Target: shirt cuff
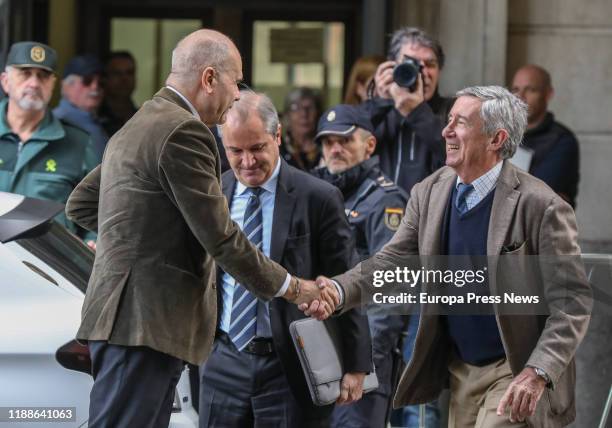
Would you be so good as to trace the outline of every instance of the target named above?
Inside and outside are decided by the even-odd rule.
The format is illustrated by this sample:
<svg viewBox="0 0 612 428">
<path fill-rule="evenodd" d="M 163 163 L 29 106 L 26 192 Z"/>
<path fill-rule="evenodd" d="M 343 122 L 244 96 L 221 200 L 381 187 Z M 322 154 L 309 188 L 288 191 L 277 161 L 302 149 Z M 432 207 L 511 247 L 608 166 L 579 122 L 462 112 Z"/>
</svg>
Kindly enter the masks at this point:
<svg viewBox="0 0 612 428">
<path fill-rule="evenodd" d="M 337 310 L 341 309 L 344 305 L 344 301 L 345 299 L 344 295 L 344 291 L 342 287 L 337 281 L 333 280 L 331 280 L 334 285 L 338 291 L 339 297 L 340 302 L 336 309 Z"/>
<path fill-rule="evenodd" d="M 285 280 L 282 286 L 279 290 L 275 295 L 274 297 L 282 297 L 286 292 L 288 288 L 292 277 L 291 276 L 288 272 Z"/>
</svg>

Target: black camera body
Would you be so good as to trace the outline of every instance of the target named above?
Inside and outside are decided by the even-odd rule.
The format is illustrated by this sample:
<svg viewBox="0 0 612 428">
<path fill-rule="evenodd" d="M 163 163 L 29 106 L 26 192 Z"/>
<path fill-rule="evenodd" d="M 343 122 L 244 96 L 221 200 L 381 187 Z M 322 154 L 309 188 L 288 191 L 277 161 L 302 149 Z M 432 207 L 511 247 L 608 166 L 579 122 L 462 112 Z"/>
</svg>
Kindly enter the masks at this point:
<svg viewBox="0 0 612 428">
<path fill-rule="evenodd" d="M 416 89 L 418 77 L 422 70 L 422 66 L 419 60 L 410 56 L 404 56 L 402 61 L 393 67 L 393 80 L 401 87 L 407 88 L 410 92 L 414 92 Z"/>
</svg>

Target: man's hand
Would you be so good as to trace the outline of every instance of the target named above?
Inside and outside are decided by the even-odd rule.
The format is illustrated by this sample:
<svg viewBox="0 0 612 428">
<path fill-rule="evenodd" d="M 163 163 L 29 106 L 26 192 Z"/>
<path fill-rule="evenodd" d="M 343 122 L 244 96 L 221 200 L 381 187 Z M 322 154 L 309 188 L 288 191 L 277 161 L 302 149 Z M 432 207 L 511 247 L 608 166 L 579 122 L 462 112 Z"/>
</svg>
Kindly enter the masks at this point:
<svg viewBox="0 0 612 428">
<path fill-rule="evenodd" d="M 96 249 L 96 242 L 92 240 L 88 240 L 86 243 L 86 245 L 90 248 L 95 251 Z"/>
<path fill-rule="evenodd" d="M 349 404 L 359 400 L 363 394 L 363 386 L 365 375 L 365 373 L 361 372 L 355 372 L 353 373 L 345 373 L 343 377 L 341 382 L 341 386 L 340 395 L 336 402 L 338 404 Z"/>
<path fill-rule="evenodd" d="M 393 69 L 396 64 L 396 61 L 387 61 L 380 64 L 377 69 L 374 77 L 376 93 L 379 97 L 388 99 L 392 98 L 390 91 L 390 86 L 394 83 L 393 78 Z"/>
<path fill-rule="evenodd" d="M 327 309 L 328 304 L 321 306 L 321 301 L 315 300 L 309 303 L 307 302 L 298 305 L 298 308 L 308 316 L 311 316 L 320 320 L 324 320 L 336 310 L 336 308 L 340 303 L 340 297 L 337 289 L 333 282 L 328 278 L 320 275 L 316 280 L 316 286 L 321 290 L 325 290 L 329 294 L 333 296 L 333 308 L 330 314 L 324 314 L 322 310 Z"/>
<path fill-rule="evenodd" d="M 285 296 L 293 303 L 295 303 L 302 311 L 306 311 L 306 314 L 321 321 L 329 317 L 335 310 L 339 303 L 339 296 L 335 287 L 331 283 L 331 287 L 323 283 L 317 283 L 310 281 L 299 279 L 299 284 L 300 291 L 298 297 L 291 297 L 290 290 L 288 290 Z"/>
<path fill-rule="evenodd" d="M 417 84 L 415 89 L 412 93 L 408 88 L 401 87 L 394 82 L 392 82 L 389 88 L 389 92 L 394 101 L 396 109 L 405 117 L 409 115 L 414 109 L 424 101 L 424 93 L 422 76 L 419 72 L 417 79 Z"/>
<path fill-rule="evenodd" d="M 510 420 L 512 423 L 519 422 L 523 422 L 527 416 L 532 416 L 535 412 L 537 404 L 546 386 L 546 381 L 541 377 L 536 374 L 534 368 L 527 367 L 515 377 L 502 397 L 498 406 L 497 411 L 497 416 L 503 416 L 507 407 L 510 407 Z"/>
</svg>

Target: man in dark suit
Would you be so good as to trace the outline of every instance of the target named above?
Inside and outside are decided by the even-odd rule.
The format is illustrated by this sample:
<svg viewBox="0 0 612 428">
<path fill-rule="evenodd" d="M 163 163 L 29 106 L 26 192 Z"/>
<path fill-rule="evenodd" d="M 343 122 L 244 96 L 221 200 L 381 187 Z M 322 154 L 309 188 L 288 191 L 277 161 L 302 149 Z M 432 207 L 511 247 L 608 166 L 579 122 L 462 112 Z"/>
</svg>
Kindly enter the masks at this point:
<svg viewBox="0 0 612 428">
<path fill-rule="evenodd" d="M 258 251 L 230 218 L 227 203 L 220 189 L 220 162 L 214 139 L 207 126 L 224 122 L 227 111 L 239 97 L 238 83 L 242 77 L 240 54 L 234 44 L 221 33 L 200 29 L 179 42 L 172 55 L 172 69 L 165 86 L 133 116 L 112 138 L 106 148 L 101 166 L 96 168 L 77 187 L 66 204 L 69 218 L 86 228 L 98 232 L 96 257 L 82 312 L 82 322 L 76 338 L 87 341 L 91 355 L 94 384 L 91 392 L 89 422 L 92 427 L 160 427 L 168 425 L 174 392 L 184 361 L 199 365 L 208 356 L 214 338 L 216 314 L 215 262 L 263 300 L 281 296 L 293 301 L 310 300 L 320 294 L 334 294 L 338 291 L 320 290 L 312 283 L 298 280 Z M 321 315 L 334 308 L 334 299 L 327 299 Z"/>
<path fill-rule="evenodd" d="M 499 303 L 487 300 L 477 308 L 468 307 L 469 313 L 446 310 L 435 304 L 421 304 L 419 328 L 411 361 L 402 376 L 394 400 L 395 407 L 434 400 L 443 388 L 450 386 L 449 428 L 478 427 L 497 428 L 516 427 L 557 428 L 568 425 L 575 417 L 575 353 L 587 330 L 592 302 L 591 291 L 580 259 L 575 216 L 572 207 L 540 180 L 515 167 L 507 160 L 515 153 L 527 123 L 527 105 L 500 86 L 468 87 L 458 93 L 443 134 L 447 149 L 446 166 L 414 186 L 405 215 L 398 230 L 386 246 L 374 256 L 368 271 L 394 269 L 414 256 L 449 255 L 450 266 L 469 256 L 486 256 L 484 291 L 487 298 L 503 297 L 521 287 L 524 294 L 537 297 L 545 306 L 533 312 L 525 305 L 510 307 L 505 299 Z M 371 276 L 362 271 L 364 263 L 333 279 L 343 288 L 345 309 L 362 302 L 361 294 L 372 286 Z M 451 283 L 446 286 L 436 284 L 445 297 L 459 289 Z M 530 274 L 525 275 L 524 267 L 528 260 L 541 262 Z M 435 294 L 436 290 L 423 284 L 423 291 Z"/>
<path fill-rule="evenodd" d="M 356 263 L 354 243 L 344 210 L 341 194 L 336 188 L 289 165 L 279 157 L 281 129 L 276 111 L 268 96 L 244 91 L 239 102 L 235 103 L 222 129 L 223 141 L 232 171 L 228 171 L 222 176 L 223 192 L 229 201 L 231 217 L 263 252 L 294 275 L 310 279 L 324 273 L 339 273 Z M 217 335 L 211 356 L 201 368 L 200 427 L 242 428 L 252 426 L 296 427 L 326 427 L 333 406 L 317 407 L 313 405 L 299 360 L 289 333 L 290 322 L 305 317 L 297 308 L 281 299 L 274 299 L 268 303 L 254 300 L 251 317 L 253 338 L 248 344 L 242 337 L 243 313 L 248 311 L 242 288 L 228 273 L 220 271 L 217 280 L 221 308 Z M 371 344 L 366 317 L 354 311 L 327 322 L 337 322 L 343 332 L 345 368 L 340 402 L 353 402 L 361 397 L 364 375 L 372 369 Z"/>
</svg>

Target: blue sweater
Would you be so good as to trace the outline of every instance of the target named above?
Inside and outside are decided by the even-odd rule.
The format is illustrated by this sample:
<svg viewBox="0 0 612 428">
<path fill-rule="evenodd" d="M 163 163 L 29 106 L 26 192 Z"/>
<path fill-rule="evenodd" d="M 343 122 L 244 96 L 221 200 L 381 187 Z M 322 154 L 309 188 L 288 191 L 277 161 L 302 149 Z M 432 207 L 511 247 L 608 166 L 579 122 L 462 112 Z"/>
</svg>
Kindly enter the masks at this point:
<svg viewBox="0 0 612 428">
<path fill-rule="evenodd" d="M 454 344 L 459 357 L 465 362 L 477 366 L 482 366 L 504 357 L 505 354 L 494 315 L 470 315 L 448 315 L 446 319 L 449 334 Z M 483 200 L 467 212 L 461 215 L 453 202 L 456 197 L 456 188 L 451 194 L 447 211 L 447 220 L 445 238 L 446 253 L 450 256 L 465 255 L 475 256 L 487 256 L 487 244 L 488 230 L 493 200 L 494 191 L 490 192 Z M 475 267 L 473 262 L 466 266 L 463 259 L 448 257 L 452 264 L 460 262 L 461 266 L 451 266 L 456 269 L 480 269 L 481 265 Z M 488 278 L 484 285 L 471 286 L 469 291 L 481 290 L 479 294 L 489 295 Z M 483 309 L 480 303 L 476 308 L 479 312 Z M 485 257 L 478 257 L 483 261 Z"/>
</svg>

